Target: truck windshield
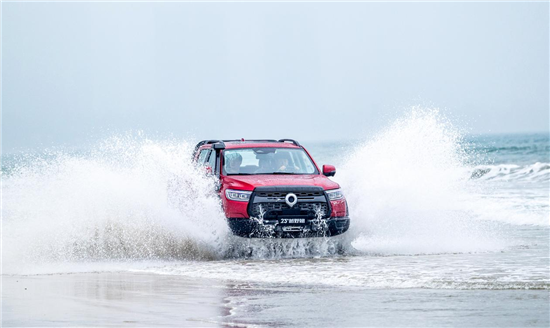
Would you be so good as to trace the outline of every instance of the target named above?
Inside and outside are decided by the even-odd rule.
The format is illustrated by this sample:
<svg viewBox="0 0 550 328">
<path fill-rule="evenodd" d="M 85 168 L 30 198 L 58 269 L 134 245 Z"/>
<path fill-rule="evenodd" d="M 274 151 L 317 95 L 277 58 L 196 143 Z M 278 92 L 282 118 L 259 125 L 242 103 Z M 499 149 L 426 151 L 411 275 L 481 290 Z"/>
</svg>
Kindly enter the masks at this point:
<svg viewBox="0 0 550 328">
<path fill-rule="evenodd" d="M 247 175 L 270 174 L 317 174 L 318 172 L 311 159 L 303 149 L 289 148 L 244 148 L 240 149 L 233 149 L 225 150 L 223 154 L 223 175 Z"/>
</svg>

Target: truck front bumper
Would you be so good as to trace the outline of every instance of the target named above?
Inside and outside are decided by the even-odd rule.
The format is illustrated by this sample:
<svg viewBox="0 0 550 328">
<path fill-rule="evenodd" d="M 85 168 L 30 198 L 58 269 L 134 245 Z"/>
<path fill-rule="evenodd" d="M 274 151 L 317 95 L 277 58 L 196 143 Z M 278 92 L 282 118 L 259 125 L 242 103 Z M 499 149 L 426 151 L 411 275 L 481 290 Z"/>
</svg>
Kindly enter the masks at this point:
<svg viewBox="0 0 550 328">
<path fill-rule="evenodd" d="M 234 235 L 250 238 L 294 238 L 317 237 L 326 237 L 335 236 L 344 233 L 349 229 L 350 221 L 350 217 L 331 217 L 325 220 L 305 220 L 305 223 L 299 224 L 281 224 L 279 220 L 265 220 L 261 221 L 253 218 L 228 218 L 228 223 L 230 228 Z"/>
</svg>

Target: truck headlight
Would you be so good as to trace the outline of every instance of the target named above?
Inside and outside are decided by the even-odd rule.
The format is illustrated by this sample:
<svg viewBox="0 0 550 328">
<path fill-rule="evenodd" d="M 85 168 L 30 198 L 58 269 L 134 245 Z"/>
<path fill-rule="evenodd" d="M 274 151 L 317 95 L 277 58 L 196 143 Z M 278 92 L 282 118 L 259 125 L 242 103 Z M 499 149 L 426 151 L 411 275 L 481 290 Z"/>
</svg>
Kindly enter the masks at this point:
<svg viewBox="0 0 550 328">
<path fill-rule="evenodd" d="M 236 201 L 248 202 L 252 193 L 253 192 L 247 191 L 246 191 L 226 189 L 225 194 L 227 198 L 227 199 L 231 200 Z"/>
<path fill-rule="evenodd" d="M 344 197 L 343 193 L 341 189 L 336 189 L 332 190 L 327 190 L 326 192 L 329 198 L 329 200 L 337 200 L 344 199 Z"/>
</svg>

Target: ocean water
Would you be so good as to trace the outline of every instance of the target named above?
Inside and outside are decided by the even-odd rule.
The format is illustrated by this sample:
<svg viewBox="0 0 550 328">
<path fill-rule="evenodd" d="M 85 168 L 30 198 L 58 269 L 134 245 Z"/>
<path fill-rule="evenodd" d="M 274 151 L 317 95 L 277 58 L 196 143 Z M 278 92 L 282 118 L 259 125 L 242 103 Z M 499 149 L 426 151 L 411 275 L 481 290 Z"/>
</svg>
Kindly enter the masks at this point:
<svg viewBox="0 0 550 328">
<path fill-rule="evenodd" d="M 277 239 L 244 239 L 230 235 L 213 188 L 213 181 L 195 170 L 189 160 L 195 140 L 157 140 L 134 134 L 120 135 L 98 141 L 92 149 L 76 151 L 51 150 L 2 156 L 2 268 L 4 276 L 21 277 L 62 274 L 119 272 L 188 279 L 208 279 L 233 286 L 224 301 L 235 305 L 231 314 L 209 321 L 216 324 L 327 326 L 326 315 L 308 316 L 311 311 L 337 311 L 332 317 L 340 317 L 342 325 L 357 326 L 413 325 L 407 318 L 416 317 L 415 325 L 522 326 L 549 326 L 548 291 L 550 287 L 549 237 L 550 233 L 550 142 L 548 134 L 467 135 L 435 111 L 414 111 L 393 122 L 380 132 L 364 139 L 344 142 L 303 142 L 318 164 L 334 164 L 338 168 L 334 180 L 340 183 L 348 201 L 352 220 L 350 230 L 339 237 L 285 240 Z M 487 308 L 490 314 L 475 321 L 475 309 L 488 306 L 487 300 L 500 302 L 507 312 L 505 317 L 500 316 L 502 308 Z M 366 304 L 378 310 L 378 316 L 356 304 Z M 178 182 L 178 188 L 167 188 L 173 180 Z M 390 320 L 387 315 L 393 312 L 401 314 Z M 13 325 L 25 325 L 26 321 L 11 321 Z M 418 304 L 418 312 L 407 306 Z M 460 307 L 468 303 L 468 311 Z"/>
</svg>

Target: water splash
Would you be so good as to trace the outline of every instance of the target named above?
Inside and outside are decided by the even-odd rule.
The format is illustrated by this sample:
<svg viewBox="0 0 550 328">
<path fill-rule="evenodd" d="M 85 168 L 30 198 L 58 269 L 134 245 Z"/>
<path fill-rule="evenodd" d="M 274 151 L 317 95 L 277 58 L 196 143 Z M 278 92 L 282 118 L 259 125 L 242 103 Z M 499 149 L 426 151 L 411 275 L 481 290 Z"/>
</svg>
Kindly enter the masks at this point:
<svg viewBox="0 0 550 328">
<path fill-rule="evenodd" d="M 404 117 L 395 122 L 379 135 L 357 148 L 340 171 L 339 180 L 345 189 L 353 221 L 350 233 L 356 235 L 353 246 L 366 252 L 386 254 L 401 254 L 469 252 L 502 249 L 505 244 L 499 235 L 498 224 L 480 223 L 480 217 L 487 215 L 479 196 L 479 186 L 470 183 L 469 169 L 474 163 L 465 149 L 462 134 L 436 110 L 415 108 Z"/>
<path fill-rule="evenodd" d="M 45 262 L 82 261 L 132 259 L 136 260 L 210 258 L 218 256 L 220 246 L 228 231 L 218 198 L 213 192 L 212 181 L 196 170 L 189 160 L 192 148 L 188 143 L 175 141 L 155 142 L 139 136 L 127 135 L 114 137 L 104 141 L 88 154 L 70 154 L 61 151 L 51 152 L 38 156 L 28 156 L 11 169 L 9 176 L 3 176 L 3 239 L 4 270 L 17 266 L 31 266 Z M 168 188 L 175 181 L 179 183 L 179 188 Z M 179 199 L 175 207 L 170 199 Z"/>
<path fill-rule="evenodd" d="M 224 258 L 238 258 L 255 259 L 255 260 L 295 258 L 308 257 L 319 257 L 332 256 L 340 254 L 346 254 L 350 252 L 350 244 L 347 236 L 341 235 L 342 236 L 330 237 L 300 238 L 294 239 L 285 239 L 271 238 L 261 239 L 255 238 L 245 239 L 237 237 L 229 237 L 226 241 L 226 246 L 224 252 Z"/>
</svg>

